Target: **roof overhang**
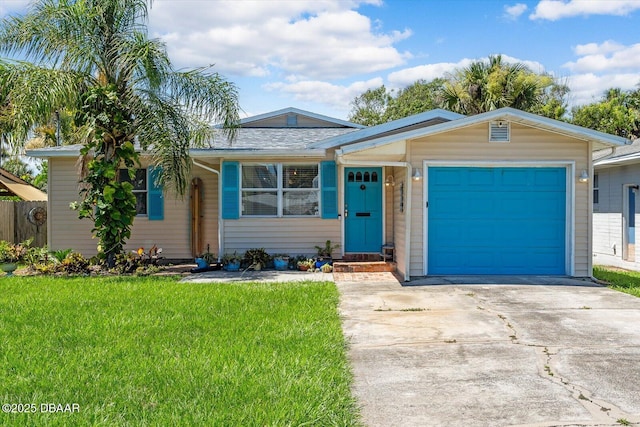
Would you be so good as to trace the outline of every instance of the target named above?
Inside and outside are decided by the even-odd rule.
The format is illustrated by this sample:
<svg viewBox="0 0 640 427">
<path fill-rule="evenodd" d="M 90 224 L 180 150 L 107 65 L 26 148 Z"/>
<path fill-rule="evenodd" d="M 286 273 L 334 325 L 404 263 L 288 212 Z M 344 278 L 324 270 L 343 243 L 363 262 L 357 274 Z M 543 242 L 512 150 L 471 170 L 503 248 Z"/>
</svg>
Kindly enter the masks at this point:
<svg viewBox="0 0 640 427">
<path fill-rule="evenodd" d="M 593 150 L 615 146 L 627 145 L 631 142 L 624 138 L 589 129 L 563 122 L 547 118 L 512 108 L 503 108 L 488 112 L 426 127 L 392 135 L 356 143 L 342 147 L 339 151 L 341 155 L 345 156 L 361 151 L 376 149 L 383 146 L 422 137 L 441 134 L 487 122 L 502 120 L 517 123 L 593 143 Z"/>
<path fill-rule="evenodd" d="M 295 151 L 283 149 L 267 149 L 263 150 L 249 149 L 191 149 L 190 153 L 193 158 L 201 159 L 222 158 L 226 159 L 269 158 L 277 157 L 278 158 L 315 158 L 326 156 L 326 151 L 322 149 L 308 149 Z"/>
<path fill-rule="evenodd" d="M 629 164 L 633 164 L 640 163 L 640 152 L 631 154 L 612 158 L 604 158 L 600 160 L 594 161 L 594 167 L 602 167 L 602 168 L 619 166 Z"/>
<path fill-rule="evenodd" d="M 441 109 L 435 109 L 429 111 L 417 114 L 378 125 L 359 130 L 354 132 L 319 141 L 310 145 L 313 148 L 330 148 L 337 147 L 363 140 L 370 140 L 391 133 L 398 134 L 404 128 L 413 127 L 419 124 L 424 124 L 429 127 L 429 122 L 438 121 L 446 121 L 457 120 L 466 116 L 460 114 Z"/>
<path fill-rule="evenodd" d="M 48 198 L 47 194 L 42 191 L 5 170 L 0 170 L 0 195 L 14 195 L 26 201 L 46 201 Z"/>
<path fill-rule="evenodd" d="M 72 157 L 76 157 L 80 156 L 80 152 L 82 145 L 77 144 L 73 145 L 55 147 L 51 147 L 36 149 L 26 150 L 25 154 L 30 157 L 41 158 L 57 158 Z"/>
<path fill-rule="evenodd" d="M 267 158 L 271 157 L 292 158 L 311 158 L 324 157 L 327 152 L 323 149 L 310 149 L 298 150 L 276 149 L 211 149 L 207 148 L 205 149 L 190 149 L 190 155 L 194 158 L 204 159 L 217 158 L 235 159 L 250 158 Z M 76 146 L 67 146 L 63 149 L 56 147 L 31 150 L 26 151 L 26 155 L 33 157 L 44 158 L 73 158 L 79 156 L 81 145 Z"/>
</svg>

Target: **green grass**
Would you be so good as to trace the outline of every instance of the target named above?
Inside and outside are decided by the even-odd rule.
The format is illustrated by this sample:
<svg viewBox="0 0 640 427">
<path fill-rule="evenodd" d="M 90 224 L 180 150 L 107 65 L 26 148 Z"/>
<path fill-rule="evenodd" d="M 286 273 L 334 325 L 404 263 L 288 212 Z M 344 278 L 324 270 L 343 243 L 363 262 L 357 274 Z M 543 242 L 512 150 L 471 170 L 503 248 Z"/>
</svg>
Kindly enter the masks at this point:
<svg viewBox="0 0 640 427">
<path fill-rule="evenodd" d="M 639 297 L 640 297 L 640 272 L 636 272 L 610 269 L 604 268 L 605 267 L 594 266 L 593 271 L 594 277 L 608 283 L 608 287 L 623 292 Z"/>
<path fill-rule="evenodd" d="M 255 426 L 314 425 L 355 425 L 359 423 L 355 404 L 350 393 L 351 377 L 337 310 L 338 294 L 334 284 L 313 282 L 289 284 L 185 284 L 170 278 L 15 278 L 0 278 L 0 403 L 32 403 L 79 404 L 80 413 L 0 413 L 0 425 L 159 425 Z"/>
</svg>

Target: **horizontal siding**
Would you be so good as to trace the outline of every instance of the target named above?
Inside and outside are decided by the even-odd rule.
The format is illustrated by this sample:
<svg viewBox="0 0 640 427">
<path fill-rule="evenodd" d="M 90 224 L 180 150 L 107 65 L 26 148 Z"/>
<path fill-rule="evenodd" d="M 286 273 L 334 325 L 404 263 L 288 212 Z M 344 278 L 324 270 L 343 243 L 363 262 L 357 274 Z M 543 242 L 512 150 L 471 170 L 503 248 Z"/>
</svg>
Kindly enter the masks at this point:
<svg viewBox="0 0 640 427">
<path fill-rule="evenodd" d="M 594 172 L 598 174 L 599 204 L 594 204 L 593 225 L 593 264 L 598 265 L 606 265 L 636 270 L 640 271 L 640 250 L 636 249 L 636 262 L 623 261 L 623 221 L 622 217 L 624 185 L 640 185 L 640 168 L 636 165 L 625 165 L 621 166 L 597 168 Z M 639 224 L 640 198 L 636 197 L 636 224 Z M 640 227 L 636 226 L 636 247 L 640 241 Z"/>
<path fill-rule="evenodd" d="M 49 212 L 50 246 L 53 250 L 70 248 L 88 257 L 97 254 L 97 240 L 91 237 L 92 221 L 87 219 L 79 220 L 76 212 L 69 209 L 69 203 L 79 200 L 78 187 L 78 177 L 75 165 L 76 159 L 60 159 L 52 158 L 49 162 Z M 149 248 L 154 245 L 162 248 L 164 257 L 172 259 L 184 259 L 191 258 L 190 239 L 190 204 L 188 195 L 183 199 L 176 197 L 174 193 L 168 192 L 164 195 L 165 208 L 164 221 L 150 221 L 145 217 L 135 217 L 132 229 L 132 234 L 125 247 L 126 250 L 134 250 L 140 247 Z M 205 195 L 204 207 L 205 211 L 205 221 L 204 225 L 205 245 L 210 242 L 212 252 L 217 251 L 217 179 L 213 173 L 194 167 L 193 174 L 203 180 Z"/>
<path fill-rule="evenodd" d="M 511 143 L 488 143 L 488 125 L 485 123 L 444 134 L 415 139 L 409 142 L 409 160 L 414 168 L 420 168 L 423 174 L 423 160 L 466 161 L 525 161 L 529 162 L 558 160 L 563 161 L 575 161 L 577 174 L 584 169 L 589 170 L 589 143 L 517 124 L 511 124 Z M 579 276 L 590 276 L 589 221 L 588 215 L 589 185 L 576 182 L 575 187 L 576 212 L 575 217 L 575 246 L 574 275 Z M 424 258 L 423 201 L 424 180 L 413 183 L 412 234 L 410 268 L 411 275 L 422 275 Z"/>
<path fill-rule="evenodd" d="M 316 253 L 315 246 L 324 246 L 326 240 L 331 240 L 333 245 L 341 243 L 340 232 L 340 221 L 315 218 L 242 218 L 237 220 L 224 220 L 224 243 L 225 253 L 230 253 L 234 251 L 243 252 L 250 248 L 262 247 L 269 253 L 286 253 L 292 255 L 312 255 Z M 334 256 L 341 254 L 341 247 L 334 251 Z"/>
<path fill-rule="evenodd" d="M 48 213 L 49 247 L 53 250 L 66 249 L 70 248 L 87 256 L 94 256 L 97 252 L 97 240 L 92 239 L 91 230 L 94 224 L 88 219 L 79 220 L 76 212 L 69 208 L 70 203 L 79 200 L 79 180 L 76 167 L 76 159 L 61 159 L 51 158 L 48 165 Z"/>
<path fill-rule="evenodd" d="M 398 272 L 404 275 L 407 271 L 406 248 L 406 220 L 408 213 L 406 209 L 406 205 L 407 177 L 406 168 L 394 168 L 394 176 L 396 180 L 396 185 L 394 189 L 393 205 L 394 209 L 394 232 L 395 254 Z M 403 212 L 400 212 L 401 202 L 403 201 L 404 205 Z M 404 191 L 404 196 L 400 193 Z"/>
</svg>

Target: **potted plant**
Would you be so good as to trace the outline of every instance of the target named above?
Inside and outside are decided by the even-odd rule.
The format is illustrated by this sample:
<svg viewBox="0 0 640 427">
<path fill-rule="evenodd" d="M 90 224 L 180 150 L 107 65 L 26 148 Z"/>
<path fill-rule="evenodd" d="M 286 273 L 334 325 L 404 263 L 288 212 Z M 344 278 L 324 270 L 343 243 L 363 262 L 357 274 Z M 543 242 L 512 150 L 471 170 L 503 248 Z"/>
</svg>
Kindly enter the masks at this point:
<svg viewBox="0 0 640 427">
<path fill-rule="evenodd" d="M 333 268 L 331 264 L 327 263 L 323 265 L 322 264 L 321 268 L 320 268 L 323 273 L 331 273 L 333 270 Z"/>
<path fill-rule="evenodd" d="M 275 269 L 280 271 L 287 270 L 289 266 L 290 256 L 286 254 L 274 254 L 273 257 L 274 267 Z"/>
<path fill-rule="evenodd" d="M 9 276 L 11 276 L 18 266 L 18 262 L 22 261 L 23 257 L 26 255 L 28 246 L 31 242 L 25 242 L 17 244 L 13 244 L 5 241 L 0 241 L 0 270 L 4 271 Z"/>
<path fill-rule="evenodd" d="M 248 268 L 252 268 L 257 271 L 261 270 L 264 267 L 268 264 L 271 259 L 270 255 L 266 252 L 264 248 L 254 248 L 246 251 L 243 258 L 244 262 L 248 265 Z"/>
<path fill-rule="evenodd" d="M 310 258 L 308 259 L 304 258 L 306 259 L 299 260 L 297 263 L 298 270 L 303 271 L 314 270 L 315 268 L 315 260 Z"/>
<path fill-rule="evenodd" d="M 243 258 L 243 255 L 237 253 L 235 250 L 232 254 L 225 254 L 222 259 L 223 265 L 225 270 L 230 271 L 239 271 L 241 262 Z"/>
<path fill-rule="evenodd" d="M 340 246 L 338 244 L 332 245 L 331 239 L 326 241 L 324 246 L 314 246 L 317 251 L 317 257 L 315 267 L 320 269 L 324 264 L 331 263 L 332 259 L 332 251 Z"/>
</svg>

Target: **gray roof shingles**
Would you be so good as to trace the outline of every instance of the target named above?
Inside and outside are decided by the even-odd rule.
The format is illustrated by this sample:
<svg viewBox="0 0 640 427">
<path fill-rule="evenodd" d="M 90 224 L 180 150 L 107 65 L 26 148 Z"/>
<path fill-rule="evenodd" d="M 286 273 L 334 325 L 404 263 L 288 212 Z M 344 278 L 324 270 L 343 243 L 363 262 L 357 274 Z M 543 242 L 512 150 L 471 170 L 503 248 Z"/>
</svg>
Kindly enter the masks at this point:
<svg viewBox="0 0 640 427">
<path fill-rule="evenodd" d="M 240 128 L 237 132 L 237 137 L 231 144 L 222 132 L 218 131 L 210 148 L 219 149 L 305 149 L 311 144 L 322 140 L 359 130 L 351 128 Z"/>
</svg>

